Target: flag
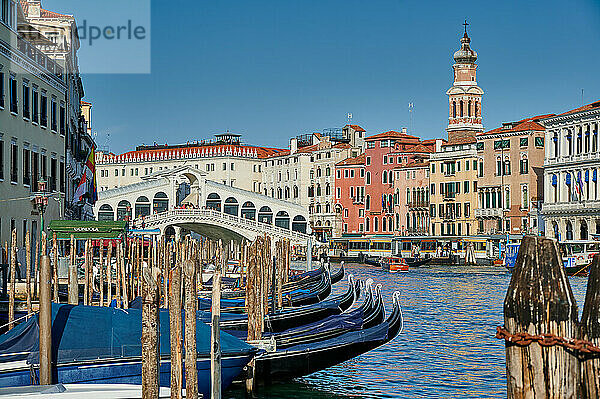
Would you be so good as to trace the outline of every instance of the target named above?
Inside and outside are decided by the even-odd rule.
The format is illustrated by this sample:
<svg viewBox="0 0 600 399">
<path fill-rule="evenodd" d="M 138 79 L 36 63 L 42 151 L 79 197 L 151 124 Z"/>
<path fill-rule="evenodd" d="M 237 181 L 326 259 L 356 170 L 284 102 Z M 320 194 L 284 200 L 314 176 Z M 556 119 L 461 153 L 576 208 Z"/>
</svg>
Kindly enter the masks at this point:
<svg viewBox="0 0 600 399">
<path fill-rule="evenodd" d="M 95 150 L 92 146 L 85 165 L 90 172 L 91 178 L 90 196 L 92 204 L 96 202 L 98 197 L 97 192 L 96 174 L 95 161 Z"/>
<path fill-rule="evenodd" d="M 583 196 L 583 182 L 581 176 L 581 172 L 578 172 L 578 176 L 577 187 L 579 197 L 582 198 Z"/>
<path fill-rule="evenodd" d="M 87 170 L 85 170 L 83 174 L 80 182 L 75 191 L 73 201 L 74 202 L 76 203 L 82 201 L 83 196 L 86 194 L 87 190 Z"/>
</svg>

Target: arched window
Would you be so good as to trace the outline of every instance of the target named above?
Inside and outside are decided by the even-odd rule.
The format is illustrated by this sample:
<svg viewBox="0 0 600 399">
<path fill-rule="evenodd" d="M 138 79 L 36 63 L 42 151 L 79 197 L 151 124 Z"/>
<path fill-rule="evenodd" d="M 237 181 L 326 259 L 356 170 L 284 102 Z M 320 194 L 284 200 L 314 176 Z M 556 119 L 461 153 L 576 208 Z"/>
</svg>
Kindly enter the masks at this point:
<svg viewBox="0 0 600 399">
<path fill-rule="evenodd" d="M 367 217 L 365 220 L 365 231 L 370 231 L 370 219 Z"/>
<path fill-rule="evenodd" d="M 331 186 L 328 182 L 326 185 L 325 191 L 325 195 L 327 196 L 331 195 Z"/>
<path fill-rule="evenodd" d="M 588 240 L 588 228 L 587 223 L 585 220 L 581 220 L 580 225 L 580 239 L 583 240 Z"/>
<path fill-rule="evenodd" d="M 148 198 L 144 196 L 140 196 L 136 201 L 135 206 L 135 217 L 137 218 L 149 215 L 150 213 L 150 202 Z"/>
<path fill-rule="evenodd" d="M 316 213 L 319 214 L 321 213 L 321 206 L 320 204 L 316 204 Z"/>
<path fill-rule="evenodd" d="M 471 100 L 468 101 L 468 106 L 467 110 L 468 114 L 468 118 L 469 117 L 473 116 L 471 114 Z"/>
<path fill-rule="evenodd" d="M 463 117 L 464 115 L 464 105 L 463 100 L 460 100 L 460 117 Z"/>
<path fill-rule="evenodd" d="M 160 213 L 164 212 L 168 210 L 168 195 L 163 192 L 159 192 L 154 195 L 153 202 L 153 212 L 156 213 Z"/>
<path fill-rule="evenodd" d="M 258 215 L 258 221 L 264 223 L 268 224 L 272 224 L 273 218 L 273 213 L 271 209 L 267 206 L 264 206 L 260 208 Z"/>
<path fill-rule="evenodd" d="M 317 184 L 316 189 L 316 196 L 318 197 L 322 195 L 322 192 L 320 184 Z"/>
<path fill-rule="evenodd" d="M 314 186 L 309 186 L 308 189 L 308 197 L 310 198 L 314 197 L 315 191 Z"/>
<path fill-rule="evenodd" d="M 284 197 L 286 200 L 290 198 L 290 189 L 289 187 L 285 187 L 284 193 Z"/>
<path fill-rule="evenodd" d="M 322 173 L 321 169 L 319 166 L 317 169 L 317 177 L 321 177 Z"/>
<path fill-rule="evenodd" d="M 130 220 L 132 216 L 132 208 L 130 202 L 126 201 L 127 200 L 123 200 L 118 203 L 117 210 L 117 220 Z"/>
<path fill-rule="evenodd" d="M 246 219 L 255 220 L 256 216 L 256 210 L 255 206 L 252 202 L 248 201 L 242 205 L 241 212 L 241 217 L 242 217 Z"/>
<path fill-rule="evenodd" d="M 474 108 L 474 116 L 476 117 L 480 116 L 477 114 L 479 114 L 478 105 L 478 101 L 475 101 Z"/>
<path fill-rule="evenodd" d="M 370 195 L 366 195 L 365 204 L 366 211 L 367 210 L 371 209 L 370 208 Z"/>
<path fill-rule="evenodd" d="M 283 189 L 279 188 L 277 190 L 277 197 L 278 199 L 282 199 L 282 190 Z"/>
<path fill-rule="evenodd" d="M 379 228 L 378 218 L 376 216 L 374 219 L 374 231 L 377 232 L 378 232 Z"/>
<path fill-rule="evenodd" d="M 387 230 L 386 220 L 383 216 L 382 218 L 382 232 L 386 232 Z"/>
<path fill-rule="evenodd" d="M 452 112 L 453 118 L 456 118 L 457 116 L 456 101 L 453 101 L 452 104 Z"/>
<path fill-rule="evenodd" d="M 366 184 L 369 185 L 371 184 L 371 175 L 370 171 L 367 171 L 366 174 Z"/>
<path fill-rule="evenodd" d="M 387 184 L 387 171 L 383 171 L 382 176 L 382 182 L 383 184 Z"/>
<path fill-rule="evenodd" d="M 290 218 L 288 213 L 284 211 L 279 211 L 281 212 L 278 212 L 275 218 L 275 225 L 279 227 L 284 228 L 289 230 L 290 228 Z"/>
<path fill-rule="evenodd" d="M 239 209 L 239 205 L 238 201 L 234 198 L 230 197 L 225 200 L 225 201 L 223 209 L 225 214 L 229 214 L 231 215 L 238 216 Z"/>
<path fill-rule="evenodd" d="M 301 215 L 296 215 L 298 216 L 295 216 L 292 222 L 292 231 L 294 231 L 306 234 L 307 230 L 307 223 L 305 218 Z"/>
<path fill-rule="evenodd" d="M 559 230 L 557 222 L 553 222 L 552 224 L 553 226 L 554 238 L 558 239 L 559 237 Z"/>
<path fill-rule="evenodd" d="M 206 209 L 210 209 L 221 212 L 221 200 L 220 196 L 216 193 L 212 193 L 208 195 L 206 202 Z"/>
<path fill-rule="evenodd" d="M 326 176 L 330 176 L 331 175 L 331 171 L 330 167 L 327 167 L 326 170 L 325 174 Z"/>
<path fill-rule="evenodd" d="M 329 203 L 327 202 L 325 206 L 325 213 L 331 213 L 331 207 Z"/>
<path fill-rule="evenodd" d="M 113 209 L 110 205 L 106 204 L 104 204 L 99 208 L 98 217 L 98 221 L 114 221 L 114 213 Z"/>
<path fill-rule="evenodd" d="M 298 186 L 294 186 L 293 189 L 293 198 L 298 198 L 299 196 L 299 190 Z"/>
<path fill-rule="evenodd" d="M 573 240 L 573 229 L 571 221 L 567 221 L 566 224 L 566 239 L 569 240 Z"/>
</svg>

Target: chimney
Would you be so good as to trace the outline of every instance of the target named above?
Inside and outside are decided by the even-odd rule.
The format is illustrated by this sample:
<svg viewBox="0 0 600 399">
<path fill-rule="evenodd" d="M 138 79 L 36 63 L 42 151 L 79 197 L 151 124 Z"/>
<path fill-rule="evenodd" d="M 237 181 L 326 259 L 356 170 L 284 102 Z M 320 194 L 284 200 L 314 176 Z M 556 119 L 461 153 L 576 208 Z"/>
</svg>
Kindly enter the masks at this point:
<svg viewBox="0 0 600 399">
<path fill-rule="evenodd" d="M 297 141 L 297 137 L 296 139 L 295 137 L 290 139 L 290 152 L 291 154 L 295 154 L 297 152 L 298 148 Z"/>
<path fill-rule="evenodd" d="M 401 129 L 401 133 L 406 134 L 407 134 L 407 129 L 408 128 L 404 127 Z"/>
<path fill-rule="evenodd" d="M 28 0 L 27 3 L 27 16 L 33 18 L 39 18 L 41 14 L 41 0 Z"/>
</svg>

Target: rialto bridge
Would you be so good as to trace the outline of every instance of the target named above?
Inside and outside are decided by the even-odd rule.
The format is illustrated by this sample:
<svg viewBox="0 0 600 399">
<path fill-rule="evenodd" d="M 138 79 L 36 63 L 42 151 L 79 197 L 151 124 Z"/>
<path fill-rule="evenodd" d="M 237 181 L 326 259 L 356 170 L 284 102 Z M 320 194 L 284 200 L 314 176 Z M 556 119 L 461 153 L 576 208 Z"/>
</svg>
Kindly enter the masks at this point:
<svg viewBox="0 0 600 399">
<path fill-rule="evenodd" d="M 287 238 L 294 242 L 305 242 L 309 238 L 308 211 L 299 205 L 207 180 L 204 172 L 194 168 L 183 166 L 178 168 L 160 171 L 143 178 L 142 182 L 99 192 L 99 198 L 95 205 L 94 212 L 98 220 L 131 220 L 136 228 L 154 229 L 159 228 L 162 234 L 179 234 L 181 229 L 195 232 L 211 238 L 228 240 L 246 238 L 252 240 L 259 234 L 266 233 L 278 238 Z"/>
</svg>

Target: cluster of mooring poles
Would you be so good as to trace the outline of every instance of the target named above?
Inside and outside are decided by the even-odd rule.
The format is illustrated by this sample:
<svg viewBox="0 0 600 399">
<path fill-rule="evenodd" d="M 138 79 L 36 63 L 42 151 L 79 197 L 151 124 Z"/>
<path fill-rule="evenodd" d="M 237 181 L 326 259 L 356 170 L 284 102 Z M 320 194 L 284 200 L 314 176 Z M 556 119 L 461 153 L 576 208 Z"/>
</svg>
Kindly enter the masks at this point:
<svg viewBox="0 0 600 399">
<path fill-rule="evenodd" d="M 506 341 L 507 398 L 525 398 L 600 398 L 600 255 L 595 255 L 591 264 L 582 318 L 578 322 L 578 307 L 565 272 L 561 255 L 556 240 L 539 237 L 527 236 L 522 240 L 511 280 L 504 303 L 504 327 L 498 327 L 496 337 Z"/>
<path fill-rule="evenodd" d="M 286 239 L 274 242 L 268 235 L 260 236 L 252 242 L 230 242 L 227 246 L 221 241 L 186 239 L 166 241 L 164 237 L 131 237 L 125 240 L 76 240 L 71 234 L 68 247 L 62 243 L 68 270 L 66 281 L 67 290 L 66 301 L 71 305 L 108 306 L 127 309 L 132 298 L 142 297 L 142 398 L 157 398 L 159 393 L 160 352 L 159 337 L 160 331 L 159 308 L 168 308 L 170 333 L 171 398 L 181 398 L 184 387 L 186 399 L 199 397 L 198 386 L 196 336 L 196 317 L 199 293 L 203 290 L 202 265 L 213 263 L 214 267 L 212 289 L 211 380 L 212 398 L 221 398 L 221 356 L 219 326 L 220 318 L 221 276 L 227 273 L 229 260 L 239 260 L 239 282 L 246 281 L 246 311 L 248 315 L 248 341 L 259 340 L 264 330 L 264 318 L 268 311 L 283 308 L 282 287 L 288 281 L 291 254 L 290 241 Z M 56 383 L 53 379 L 52 334 L 52 302 L 60 303 L 58 269 L 60 244 L 53 233 L 50 249 L 44 231 L 32 252 L 30 235 L 27 231 L 25 242 L 26 258 L 26 286 L 24 295 L 26 311 L 25 319 L 39 311 L 39 335 L 40 385 Z M 8 295 L 8 329 L 12 329 L 20 319 L 15 319 L 17 259 L 17 232 L 13 229 L 11 244 L 4 245 L 3 292 Z M 248 368 L 247 388 L 251 391 L 255 388 L 252 373 L 253 363 Z M 273 299 L 270 305 L 268 299 L 271 292 Z"/>
</svg>

